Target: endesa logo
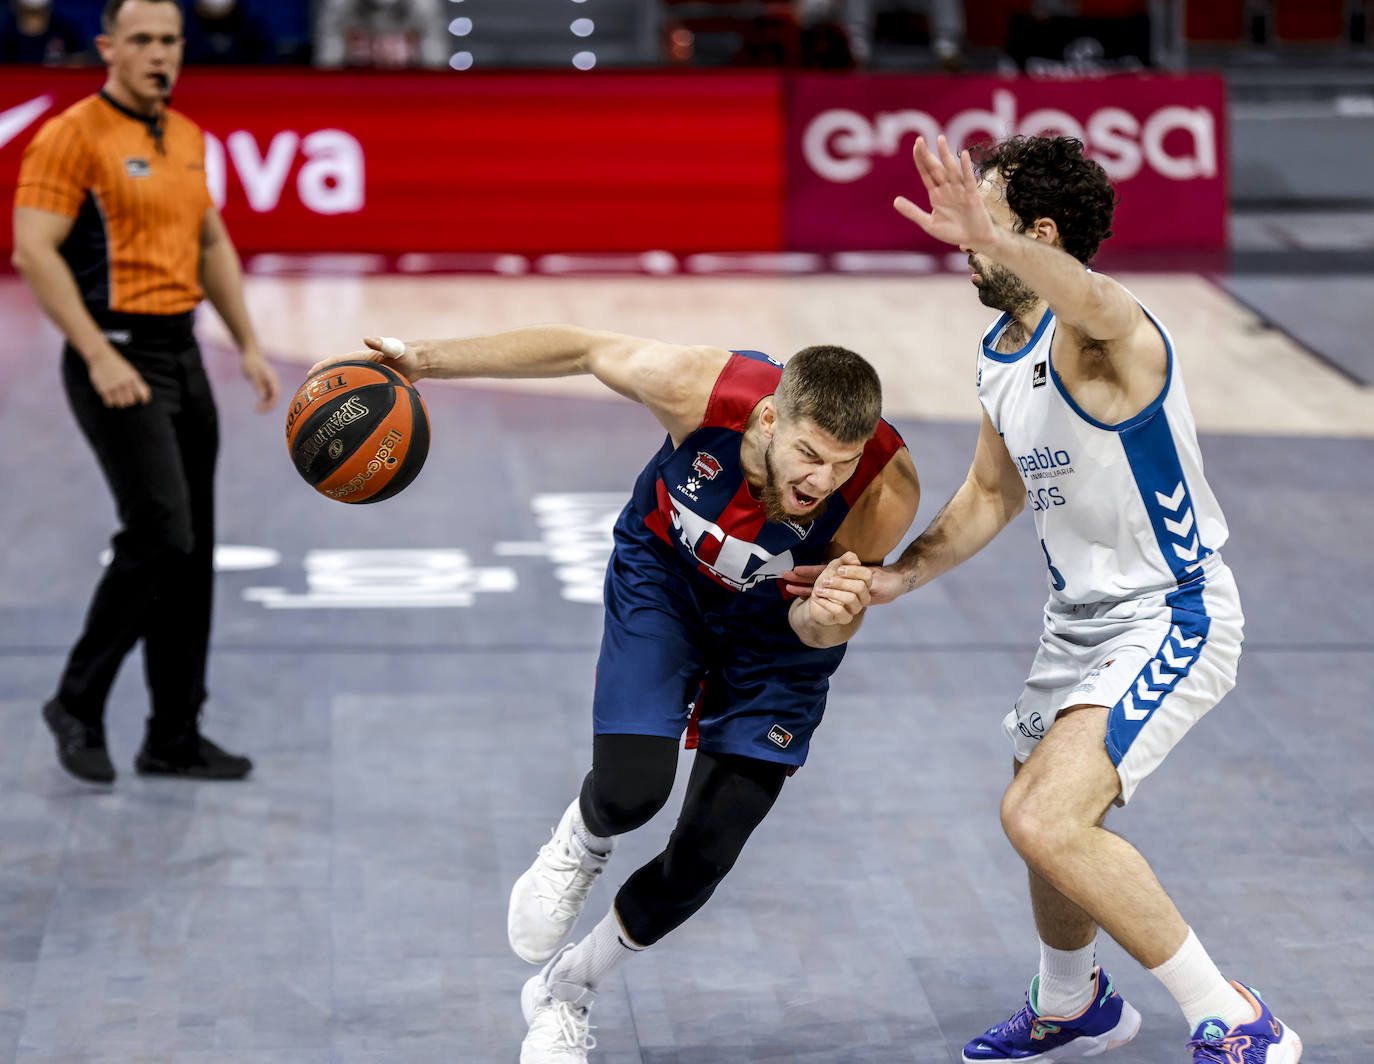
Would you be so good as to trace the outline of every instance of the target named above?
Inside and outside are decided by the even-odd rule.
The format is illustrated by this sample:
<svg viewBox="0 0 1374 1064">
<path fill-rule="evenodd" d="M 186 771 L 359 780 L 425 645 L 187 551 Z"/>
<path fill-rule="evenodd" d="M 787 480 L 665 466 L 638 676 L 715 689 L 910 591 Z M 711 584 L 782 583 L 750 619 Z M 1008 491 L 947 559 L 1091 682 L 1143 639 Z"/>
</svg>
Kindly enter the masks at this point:
<svg viewBox="0 0 1374 1064">
<path fill-rule="evenodd" d="M 1139 114 L 1115 105 L 1093 110 L 1084 121 L 1058 108 L 1038 108 L 1020 116 L 1016 94 L 1001 88 L 992 92 L 991 109 L 972 108 L 954 113 L 943 123 L 924 110 L 884 111 L 869 116 L 847 108 L 826 109 L 815 115 L 804 129 L 802 149 L 807 163 L 820 176 L 837 184 L 857 181 L 872 172 L 875 156 L 895 156 L 921 135 L 931 144 L 943 133 L 953 146 L 962 147 L 984 138 L 1051 133 L 1079 138 L 1085 144 L 1088 155 L 1100 163 L 1113 181 L 1129 180 L 1146 167 L 1168 179 L 1182 181 L 1216 177 L 1218 172 L 1216 122 L 1209 107 L 1170 105 Z"/>
</svg>

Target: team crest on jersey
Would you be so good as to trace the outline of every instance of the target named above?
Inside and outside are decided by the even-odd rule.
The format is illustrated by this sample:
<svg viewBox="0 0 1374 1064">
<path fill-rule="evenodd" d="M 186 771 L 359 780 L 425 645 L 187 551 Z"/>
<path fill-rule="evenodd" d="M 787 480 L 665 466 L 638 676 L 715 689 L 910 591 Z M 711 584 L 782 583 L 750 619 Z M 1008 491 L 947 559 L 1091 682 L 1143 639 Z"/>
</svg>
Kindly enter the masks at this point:
<svg viewBox="0 0 1374 1064">
<path fill-rule="evenodd" d="M 1036 388 L 1044 386 L 1047 381 L 1047 360 L 1041 360 L 1034 364 L 1032 372 L 1032 387 Z"/>
<path fill-rule="evenodd" d="M 126 157 L 124 163 L 127 174 L 132 178 L 145 178 L 151 176 L 151 169 L 147 160 L 140 157 Z"/>
<path fill-rule="evenodd" d="M 694 472 L 702 480 L 712 480 L 721 472 L 722 468 L 721 464 L 715 457 L 708 453 L 699 451 L 693 461 L 692 466 Z"/>
</svg>

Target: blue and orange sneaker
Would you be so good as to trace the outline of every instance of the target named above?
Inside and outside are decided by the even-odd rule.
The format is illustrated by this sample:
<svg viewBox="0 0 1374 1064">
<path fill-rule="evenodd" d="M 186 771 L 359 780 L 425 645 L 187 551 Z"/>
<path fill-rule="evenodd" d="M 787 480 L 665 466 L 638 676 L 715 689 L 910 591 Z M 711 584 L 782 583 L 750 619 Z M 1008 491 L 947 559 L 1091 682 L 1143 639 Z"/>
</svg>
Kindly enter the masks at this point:
<svg viewBox="0 0 1374 1064">
<path fill-rule="evenodd" d="M 1093 972 L 1096 985 L 1093 1000 L 1073 1017 L 1042 1016 L 1035 1010 L 1039 979 L 1038 975 L 1032 980 L 1025 1005 L 1006 1022 L 995 1025 L 963 1047 L 963 1064 L 1012 1061 L 1022 1064 L 1047 1064 L 1093 1057 L 1129 1042 L 1139 1030 L 1141 1020 L 1138 1012 L 1116 992 L 1109 976 L 1098 968 Z"/>
<path fill-rule="evenodd" d="M 1188 1044 L 1193 1053 L 1192 1064 L 1297 1064 L 1302 1055 L 1302 1043 L 1298 1035 L 1275 1017 L 1256 992 L 1240 983 L 1233 981 L 1231 985 L 1256 1009 L 1256 1018 L 1249 1023 L 1225 1029 L 1219 1019 L 1206 1019 L 1199 1024 Z"/>
</svg>

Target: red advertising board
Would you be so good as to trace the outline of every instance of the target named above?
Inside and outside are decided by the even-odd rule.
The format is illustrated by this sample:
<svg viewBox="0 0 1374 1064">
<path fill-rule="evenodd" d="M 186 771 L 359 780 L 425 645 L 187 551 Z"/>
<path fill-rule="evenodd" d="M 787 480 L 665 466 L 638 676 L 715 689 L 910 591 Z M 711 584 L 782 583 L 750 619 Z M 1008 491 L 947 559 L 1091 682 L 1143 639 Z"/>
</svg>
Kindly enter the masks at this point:
<svg viewBox="0 0 1374 1064">
<path fill-rule="evenodd" d="M 176 88 L 174 104 L 207 131 L 207 176 L 240 250 L 510 251 L 687 249 L 748 250 L 781 247 L 784 167 L 781 78 L 769 73 L 685 77 L 672 73 L 501 74 L 188 71 Z M 23 147 L 43 121 L 101 86 L 103 71 L 0 69 L 0 246 L 9 247 L 13 188 Z"/>
<path fill-rule="evenodd" d="M 917 132 L 945 132 L 958 140 L 1052 129 L 1079 135 L 1117 183 L 1122 197 L 1110 249 L 1223 248 L 1225 240 L 1224 86 L 1218 77 L 1124 76 L 1076 81 L 699 71 L 484 74 L 190 69 L 176 88 L 175 104 L 207 132 L 207 177 L 241 251 L 506 252 L 585 251 L 817 251 L 929 249 L 934 245 L 890 209 L 895 194 L 921 197 L 909 150 Z M 100 86 L 101 70 L 0 69 L 0 196 L 10 201 L 23 147 L 43 121 Z M 10 245 L 10 211 L 0 208 L 0 249 Z"/>
<path fill-rule="evenodd" d="M 1114 251 L 1161 249 L 1221 249 L 1226 241 L 1225 88 L 1218 76 L 1123 75 L 1081 80 L 882 76 L 844 77 L 803 75 L 789 79 L 787 246 L 812 251 L 895 249 L 933 250 L 942 247 L 892 210 L 894 196 L 903 195 L 927 206 L 910 154 L 918 133 L 931 142 L 942 132 L 959 148 L 991 138 L 1051 131 L 1078 137 L 1116 185 L 1120 197 L 1109 247 Z"/>
</svg>

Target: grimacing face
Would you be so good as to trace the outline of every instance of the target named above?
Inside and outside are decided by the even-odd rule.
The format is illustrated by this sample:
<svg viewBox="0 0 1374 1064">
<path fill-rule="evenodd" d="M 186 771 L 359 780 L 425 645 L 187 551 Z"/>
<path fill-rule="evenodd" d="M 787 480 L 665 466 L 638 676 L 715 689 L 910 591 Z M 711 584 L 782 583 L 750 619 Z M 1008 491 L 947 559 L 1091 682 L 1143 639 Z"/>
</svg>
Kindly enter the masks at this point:
<svg viewBox="0 0 1374 1064">
<path fill-rule="evenodd" d="M 121 101 L 148 112 L 169 95 L 180 71 L 184 44 L 181 12 L 176 4 L 151 0 L 127 0 L 118 10 L 111 32 L 97 37 L 97 46 L 109 72 L 109 80 Z"/>
<path fill-rule="evenodd" d="M 1039 297 L 1012 272 L 973 253 L 966 248 L 971 275 L 971 280 L 977 289 L 980 301 L 986 306 L 1015 315 L 1034 305 Z M 1000 175 L 995 172 L 987 174 L 979 185 L 980 193 L 995 225 L 1010 231 L 1020 231 L 1017 221 L 1006 201 L 1005 185 Z"/>
<path fill-rule="evenodd" d="M 787 419 L 780 415 L 774 422 L 774 431 L 764 455 L 767 478 L 761 494 L 769 519 L 807 526 L 825 511 L 828 498 L 853 475 L 863 454 L 864 444 L 841 444 L 806 418 Z"/>
</svg>

